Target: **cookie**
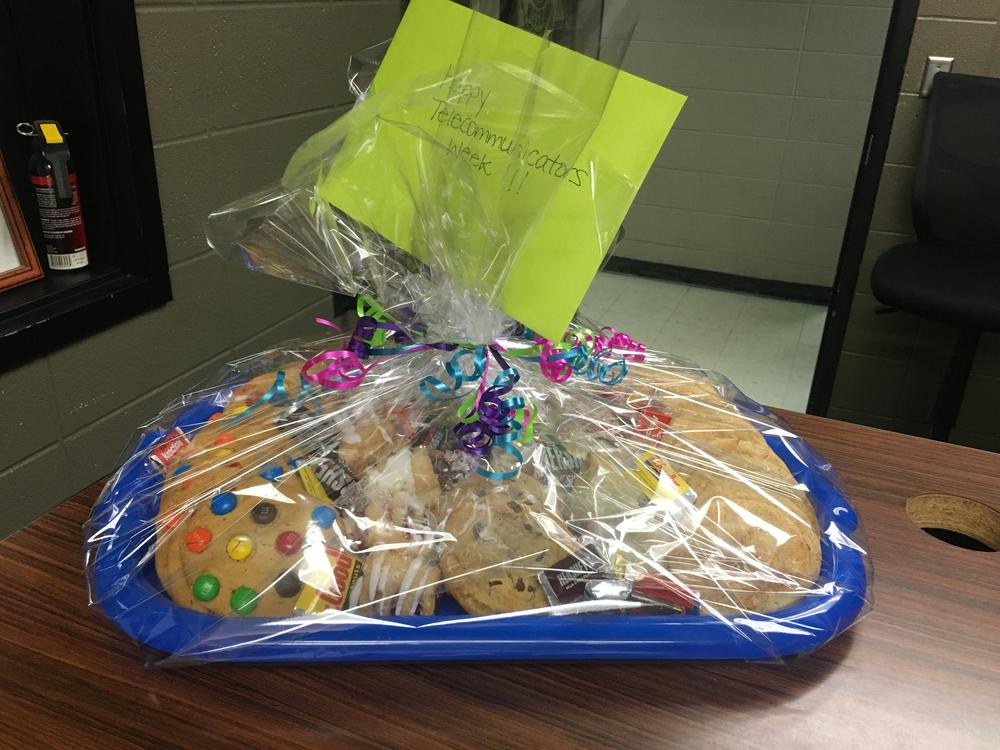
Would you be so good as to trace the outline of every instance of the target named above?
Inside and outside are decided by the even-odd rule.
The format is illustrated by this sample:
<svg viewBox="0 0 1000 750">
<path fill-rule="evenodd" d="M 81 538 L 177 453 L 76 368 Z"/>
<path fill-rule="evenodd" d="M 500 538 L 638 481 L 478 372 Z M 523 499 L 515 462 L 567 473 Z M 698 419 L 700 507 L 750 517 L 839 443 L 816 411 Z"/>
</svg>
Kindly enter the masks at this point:
<svg viewBox="0 0 1000 750">
<path fill-rule="evenodd" d="M 157 563 L 161 581 L 172 598 L 185 606 L 216 615 L 241 615 L 280 616 L 291 615 L 301 587 L 297 573 L 298 564 L 311 548 L 324 547 L 330 539 L 329 530 L 337 515 L 329 504 L 306 494 L 300 481 L 287 469 L 288 477 L 277 482 L 259 476 L 242 479 L 200 502 L 174 530 L 172 543 L 163 544 Z"/>
<path fill-rule="evenodd" d="M 316 439 L 303 440 L 286 421 L 276 418 L 297 396 L 297 371 L 293 380 L 285 371 L 267 373 L 232 389 L 221 413 L 189 435 L 190 443 L 176 453 L 163 468 L 166 475 L 156 520 L 157 546 L 155 553 L 156 571 L 165 592 L 181 606 L 217 615 L 291 616 L 302 585 L 296 570 L 306 548 L 335 543 L 327 515 L 336 514 L 315 475 L 298 463 L 309 463 L 301 454 L 320 450 Z M 275 397 L 274 383 L 283 383 L 288 398 Z M 324 514 L 318 523 L 313 513 L 321 510 Z"/>
<path fill-rule="evenodd" d="M 570 526 L 609 540 L 629 529 L 618 551 L 608 550 L 632 576 L 669 574 L 702 599 L 704 612 L 729 615 L 748 612 L 772 612 L 790 605 L 815 588 L 821 561 L 820 532 L 812 503 L 760 432 L 767 427 L 726 398 L 726 385 L 691 369 L 663 370 L 637 365 L 625 387 L 627 394 L 615 408 L 593 416 L 595 422 L 606 424 L 605 434 L 580 437 L 592 441 L 594 448 L 574 488 Z"/>
<path fill-rule="evenodd" d="M 519 477 L 505 482 L 494 482 L 475 476 L 459 484 L 445 499 L 451 509 L 442 528 L 454 539 L 445 543 L 441 559 L 441 568 L 448 591 L 469 614 L 486 614 L 520 611 L 547 607 L 547 600 L 538 580 L 539 573 L 579 547 L 563 526 L 557 515 L 545 507 L 546 488 L 531 476 L 523 472 Z"/>
<path fill-rule="evenodd" d="M 407 615 L 434 613 L 438 584 L 441 577 L 438 558 L 440 543 L 446 535 L 437 529 L 440 488 L 426 448 L 403 448 L 391 456 L 380 466 L 372 467 L 366 480 L 359 485 L 359 495 L 347 514 L 357 527 L 361 544 L 356 554 L 363 567 L 363 573 L 351 596 L 351 607 L 363 613 Z"/>
<path fill-rule="evenodd" d="M 641 410 L 650 408 L 669 417 L 669 429 L 662 431 L 660 439 L 669 442 L 672 448 L 685 455 L 697 456 L 700 451 L 705 451 L 741 470 L 792 480 L 786 465 L 767 445 L 761 432 L 759 418 L 747 416 L 738 405 L 727 398 L 724 384 L 710 379 L 703 373 L 686 369 L 674 370 L 657 370 L 647 367 L 636 367 L 637 377 L 631 384 L 627 404 L 636 411 L 626 420 L 639 425 Z"/>
<path fill-rule="evenodd" d="M 278 617 L 352 606 L 379 614 L 433 613 L 440 571 L 430 523 L 441 492 L 426 449 L 402 449 L 384 458 L 393 445 L 394 423 L 377 424 L 372 417 L 358 420 L 357 427 L 337 418 L 287 413 L 287 400 L 260 399 L 278 376 L 271 372 L 233 390 L 220 416 L 201 426 L 167 466 L 157 522 L 156 570 L 165 591 L 177 604 L 209 614 Z M 361 490 L 351 465 L 370 475 Z M 366 579 L 365 562 L 372 563 Z M 355 583 L 353 601 L 347 597 Z"/>
<path fill-rule="evenodd" d="M 411 529 L 429 529 L 436 525 L 440 490 L 427 450 L 423 448 L 410 449 L 404 448 L 393 455 L 380 466 L 373 468 L 363 486 L 364 502 L 363 514 L 366 521 L 363 531 L 365 547 L 388 544 L 407 544 L 411 538 Z"/>
<path fill-rule="evenodd" d="M 707 561 L 690 554 L 697 544 L 678 551 L 672 566 L 680 579 L 720 613 L 765 613 L 777 611 L 798 601 L 804 593 L 815 591 L 821 563 L 820 531 L 812 505 L 805 494 L 789 485 L 759 483 L 752 487 L 734 477 L 715 474 L 708 476 L 694 476 L 689 481 L 699 494 L 699 522 L 693 537 L 704 545 L 711 544 L 714 552 Z"/>
<path fill-rule="evenodd" d="M 789 477 L 744 474 L 735 469 L 714 466 L 708 461 L 696 463 L 662 447 L 658 455 L 670 457 L 672 463 L 662 462 L 657 484 L 645 484 L 634 451 L 624 447 L 606 452 L 595 462 L 598 466 L 589 486 L 581 489 L 572 504 L 577 513 L 568 525 L 603 540 L 616 540 L 614 547 L 604 544 L 608 557 L 627 578 L 665 575 L 699 597 L 704 613 L 722 614 L 769 613 L 790 605 L 815 588 L 821 561 L 820 533 L 811 501 Z M 632 506 L 595 518 L 585 512 L 612 487 L 634 499 L 643 494 L 643 499 Z M 637 471 L 629 476 L 621 467 L 629 460 L 636 461 Z M 598 507 L 606 511 L 612 507 L 605 499 Z M 612 482 L 600 482 L 601 473 Z"/>
<path fill-rule="evenodd" d="M 350 606 L 352 611 L 382 615 L 431 615 L 435 612 L 438 585 L 441 575 L 436 549 L 429 545 L 413 545 L 400 549 L 386 550 L 363 556 L 365 573 L 351 590 Z"/>
</svg>

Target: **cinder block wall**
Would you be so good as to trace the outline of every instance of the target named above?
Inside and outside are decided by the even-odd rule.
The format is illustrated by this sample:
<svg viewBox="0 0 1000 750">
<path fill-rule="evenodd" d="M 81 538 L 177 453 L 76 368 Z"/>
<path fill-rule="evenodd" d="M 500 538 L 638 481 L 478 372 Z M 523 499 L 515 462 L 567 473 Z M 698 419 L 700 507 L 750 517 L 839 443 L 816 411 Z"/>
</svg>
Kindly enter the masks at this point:
<svg viewBox="0 0 1000 750">
<path fill-rule="evenodd" d="M 623 68 L 690 95 L 689 101 L 630 212 L 620 256 L 755 277 L 826 286 L 832 285 L 888 24 L 892 0 L 641 0 L 639 25 L 624 60 Z M 606 54 L 613 57 L 617 51 L 614 39 L 605 39 Z"/>
<path fill-rule="evenodd" d="M 955 56 L 955 72 L 1000 77 L 1000 4 L 994 0 L 922 0 L 884 172 L 834 390 L 830 417 L 919 435 L 929 434 L 930 414 L 956 335 L 955 329 L 905 314 L 875 315 L 876 302 L 870 290 L 870 271 L 879 254 L 893 245 L 913 240 L 911 194 L 926 102 L 917 96 L 925 61 L 928 55 Z M 953 441 L 985 449 L 1000 450 L 1000 336 L 992 335 L 982 339 Z"/>
<path fill-rule="evenodd" d="M 263 349 L 285 339 L 314 332 L 313 315 L 330 309 L 328 294 L 226 265 L 206 248 L 201 226 L 208 211 L 276 179 L 297 144 L 335 119 L 351 100 L 345 82 L 349 54 L 391 36 L 399 17 L 399 0 L 377 0 L 270 3 L 227 1 L 138 2 L 137 16 L 174 296 L 166 307 L 131 320 L 0 377 L 0 537 L 19 527 L 112 470 L 136 427 L 156 414 L 161 406 L 230 358 Z"/>
</svg>

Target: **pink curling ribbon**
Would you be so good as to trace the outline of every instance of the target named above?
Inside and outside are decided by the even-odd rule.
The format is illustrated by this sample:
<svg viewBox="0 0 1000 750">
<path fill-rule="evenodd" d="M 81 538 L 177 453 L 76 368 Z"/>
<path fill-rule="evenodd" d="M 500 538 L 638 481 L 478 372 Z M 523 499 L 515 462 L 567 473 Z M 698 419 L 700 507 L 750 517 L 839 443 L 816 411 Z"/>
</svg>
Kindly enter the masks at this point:
<svg viewBox="0 0 1000 750">
<path fill-rule="evenodd" d="M 625 377 L 628 371 L 627 357 L 639 362 L 644 361 L 646 346 L 633 340 L 630 336 L 606 325 L 597 333 L 585 328 L 578 328 L 565 334 L 562 342 L 558 345 L 529 331 L 525 332 L 526 337 L 534 339 L 536 346 L 513 355 L 532 361 L 537 361 L 543 375 L 552 382 L 564 383 L 574 374 L 583 375 L 589 379 L 607 385 L 615 385 Z M 617 359 L 609 359 L 612 354 L 617 354 Z"/>
<path fill-rule="evenodd" d="M 318 383 L 325 387 L 335 389 L 349 389 L 357 387 L 377 362 L 365 367 L 361 361 L 372 355 L 404 354 L 435 348 L 449 351 L 456 349 L 457 345 L 440 343 L 424 344 L 414 344 L 396 324 L 385 324 L 370 316 L 362 316 L 345 349 L 323 352 L 308 360 L 301 369 L 301 378 L 307 383 Z M 372 348 L 371 343 L 378 340 L 378 331 L 388 331 L 407 342 L 400 346 L 391 348 Z M 339 331 L 340 327 L 331 321 L 317 317 L 316 322 Z M 321 370 L 313 372 L 315 366 L 325 362 L 331 363 Z"/>
<path fill-rule="evenodd" d="M 363 380 L 366 375 L 377 363 L 365 367 L 356 353 L 346 350 L 334 350 L 320 353 L 306 362 L 301 369 L 301 375 L 304 380 L 313 383 L 317 383 L 327 388 L 336 389 L 350 389 L 358 386 Z M 340 327 L 328 320 L 316 317 L 315 322 L 340 331 Z M 330 363 L 322 369 L 316 372 L 312 372 L 315 366 L 326 362 Z"/>
<path fill-rule="evenodd" d="M 603 326 L 598 333 L 602 334 L 598 339 L 597 349 L 614 349 L 627 350 L 624 356 L 633 358 L 637 362 L 644 362 L 646 347 L 645 345 L 635 341 L 627 334 L 617 331 L 612 326 Z M 635 353 L 628 353 L 630 351 Z"/>
<path fill-rule="evenodd" d="M 558 348 L 549 340 L 536 336 L 534 341 L 542 347 L 539 357 L 539 366 L 542 373 L 549 380 L 556 383 L 563 383 L 571 377 L 574 371 L 574 362 L 581 354 L 586 355 L 575 348 L 567 351 Z"/>
</svg>

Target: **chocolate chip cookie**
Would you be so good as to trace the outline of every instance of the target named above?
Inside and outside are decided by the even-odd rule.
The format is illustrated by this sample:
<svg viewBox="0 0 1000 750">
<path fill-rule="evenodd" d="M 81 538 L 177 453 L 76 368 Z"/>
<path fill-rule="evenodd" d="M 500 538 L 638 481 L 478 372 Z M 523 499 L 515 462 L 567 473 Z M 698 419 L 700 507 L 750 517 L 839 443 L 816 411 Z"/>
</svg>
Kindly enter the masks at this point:
<svg viewBox="0 0 1000 750">
<path fill-rule="evenodd" d="M 448 591 L 469 614 L 487 614 L 544 608 L 549 604 L 538 582 L 538 573 L 576 549 L 578 545 L 566 531 L 557 514 L 545 506 L 547 489 L 531 476 L 523 473 L 515 479 L 503 482 L 494 482 L 475 476 L 457 485 L 445 499 L 450 511 L 443 527 L 455 540 L 446 543 L 441 558 L 441 569 Z"/>
</svg>

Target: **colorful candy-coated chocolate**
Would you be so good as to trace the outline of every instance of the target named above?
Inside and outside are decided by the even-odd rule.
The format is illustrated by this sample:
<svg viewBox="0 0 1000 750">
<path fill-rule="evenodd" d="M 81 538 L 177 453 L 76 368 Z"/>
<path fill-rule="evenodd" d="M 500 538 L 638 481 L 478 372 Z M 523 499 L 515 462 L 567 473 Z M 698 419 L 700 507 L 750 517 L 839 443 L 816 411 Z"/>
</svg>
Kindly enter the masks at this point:
<svg viewBox="0 0 1000 750">
<path fill-rule="evenodd" d="M 175 469 L 172 476 L 177 476 L 191 469 L 190 465 L 182 464 Z"/>
<path fill-rule="evenodd" d="M 260 476 L 263 478 L 273 482 L 280 478 L 284 474 L 284 470 L 279 466 L 273 465 L 266 468 L 264 471 L 260 472 Z"/>
<path fill-rule="evenodd" d="M 213 442 L 213 445 L 219 446 L 223 446 L 230 443 L 234 442 L 236 440 L 236 436 L 229 432 L 224 432 L 217 437 Z"/>
<path fill-rule="evenodd" d="M 277 509 L 274 504 L 267 502 L 261 502 L 252 509 L 251 514 L 252 520 L 259 525 L 266 525 L 272 523 L 277 517 Z"/>
<path fill-rule="evenodd" d="M 332 507 L 323 505 L 314 509 L 311 515 L 312 520 L 321 528 L 326 529 L 331 528 L 338 518 L 336 512 Z"/>
<path fill-rule="evenodd" d="M 225 459 L 232 455 L 233 455 L 234 451 L 230 449 L 226 448 L 218 448 L 211 453 L 213 457 L 220 460 Z"/>
<path fill-rule="evenodd" d="M 185 514 L 178 510 L 172 512 L 167 518 L 164 523 L 164 527 L 167 532 L 172 531 L 181 521 L 185 515 Z"/>
<path fill-rule="evenodd" d="M 197 527 L 189 532 L 186 536 L 185 541 L 187 548 L 194 553 L 201 553 L 208 547 L 212 539 L 212 534 L 210 530 L 203 527 Z"/>
<path fill-rule="evenodd" d="M 239 535 L 231 538 L 227 543 L 227 552 L 230 558 L 235 561 L 241 561 L 246 559 L 253 553 L 254 545 L 251 539 L 244 535 Z"/>
<path fill-rule="evenodd" d="M 281 576 L 275 581 L 274 586 L 275 591 L 281 598 L 290 598 L 298 595 L 302 587 L 300 580 L 295 570 L 290 570 Z"/>
<path fill-rule="evenodd" d="M 237 498 L 232 492 L 224 492 L 216 495 L 211 501 L 210 505 L 212 512 L 216 515 L 225 515 L 233 510 L 237 504 Z"/>
<path fill-rule="evenodd" d="M 256 591 L 248 587 L 242 586 L 233 591 L 230 600 L 230 606 L 232 610 L 238 614 L 246 616 L 250 614 L 256 608 L 258 595 Z"/>
<path fill-rule="evenodd" d="M 218 595 L 220 588 L 220 583 L 217 578 L 209 574 L 205 574 L 196 578 L 192 590 L 194 597 L 201 601 L 210 601 Z"/>
<path fill-rule="evenodd" d="M 281 533 L 276 538 L 275 547 L 282 555 L 289 555 L 295 553 L 299 548 L 301 544 L 301 539 L 300 535 L 293 531 L 286 531 Z"/>
<path fill-rule="evenodd" d="M 249 407 L 245 405 L 241 405 L 233 409 L 232 414 L 234 416 L 238 416 L 247 411 Z"/>
</svg>

